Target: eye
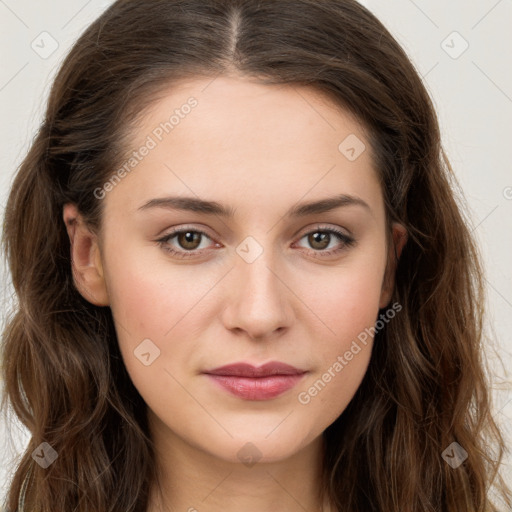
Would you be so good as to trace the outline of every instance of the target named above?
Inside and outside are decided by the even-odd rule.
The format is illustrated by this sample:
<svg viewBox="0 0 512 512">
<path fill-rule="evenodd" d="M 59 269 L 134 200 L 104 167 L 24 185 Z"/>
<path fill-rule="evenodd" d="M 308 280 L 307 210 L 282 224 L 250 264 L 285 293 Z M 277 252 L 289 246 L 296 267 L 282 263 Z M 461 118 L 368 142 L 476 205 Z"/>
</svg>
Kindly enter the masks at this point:
<svg viewBox="0 0 512 512">
<path fill-rule="evenodd" d="M 185 228 L 173 232 L 158 240 L 157 241 L 162 248 L 174 256 L 181 258 L 192 257 L 205 248 L 200 246 L 204 238 L 211 240 L 211 238 L 203 231 L 196 229 L 189 229 Z M 172 239 L 176 239 L 176 243 L 179 245 L 178 250 L 171 245 Z"/>
<path fill-rule="evenodd" d="M 173 232 L 156 241 L 166 252 L 170 253 L 173 257 L 182 258 L 194 257 L 203 252 L 209 246 L 201 246 L 204 239 L 212 240 L 207 233 L 199 229 L 183 228 Z M 300 240 L 305 239 L 312 249 L 312 252 L 323 257 L 329 256 L 340 253 L 355 244 L 355 239 L 339 230 L 332 228 L 323 228 L 319 225 L 316 230 L 309 232 L 302 236 Z M 337 241 L 337 248 L 335 243 L 334 249 L 331 244 Z M 174 240 L 177 246 L 170 243 Z M 215 244 L 218 248 L 221 244 Z"/>
<path fill-rule="evenodd" d="M 315 253 L 319 253 L 321 257 L 337 254 L 355 244 L 355 239 L 339 230 L 332 228 L 323 228 L 319 225 L 316 230 L 306 233 L 301 239 L 307 239 L 307 242 Z M 338 243 L 333 246 L 330 244 L 337 241 Z"/>
</svg>

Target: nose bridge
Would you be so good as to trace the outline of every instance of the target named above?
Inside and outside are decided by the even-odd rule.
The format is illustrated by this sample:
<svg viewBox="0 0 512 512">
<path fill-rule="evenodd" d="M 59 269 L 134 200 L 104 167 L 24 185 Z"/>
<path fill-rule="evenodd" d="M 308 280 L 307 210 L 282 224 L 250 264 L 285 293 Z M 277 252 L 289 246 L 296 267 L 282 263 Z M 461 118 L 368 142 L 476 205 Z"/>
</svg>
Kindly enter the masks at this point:
<svg viewBox="0 0 512 512">
<path fill-rule="evenodd" d="M 232 328 L 236 327 L 244 330 L 253 337 L 260 337 L 271 334 L 274 330 L 286 326 L 290 321 L 291 311 L 287 296 L 287 289 L 282 282 L 283 278 L 278 274 L 281 267 L 276 260 L 275 253 L 270 245 L 265 247 L 255 237 L 249 236 L 237 246 L 234 274 L 233 278 L 235 282 L 233 293 L 229 293 L 229 315 L 226 323 Z M 266 237 L 267 242 L 271 237 Z"/>
<path fill-rule="evenodd" d="M 250 292 L 251 298 L 254 301 L 262 300 L 266 303 L 278 299 L 282 291 L 279 285 L 279 280 L 274 269 L 276 267 L 275 252 L 270 244 L 270 236 L 265 239 L 265 246 L 252 236 L 247 236 L 239 245 L 236 250 L 239 259 L 236 264 L 242 285 Z"/>
<path fill-rule="evenodd" d="M 275 255 L 273 249 L 267 245 L 266 249 L 253 238 L 251 236 L 237 248 L 237 253 L 241 260 L 236 263 L 240 270 L 241 277 L 246 284 L 254 294 L 266 296 L 269 292 L 273 295 L 278 290 L 272 289 L 275 288 L 277 278 L 275 273 L 271 271 L 275 266 Z"/>
</svg>

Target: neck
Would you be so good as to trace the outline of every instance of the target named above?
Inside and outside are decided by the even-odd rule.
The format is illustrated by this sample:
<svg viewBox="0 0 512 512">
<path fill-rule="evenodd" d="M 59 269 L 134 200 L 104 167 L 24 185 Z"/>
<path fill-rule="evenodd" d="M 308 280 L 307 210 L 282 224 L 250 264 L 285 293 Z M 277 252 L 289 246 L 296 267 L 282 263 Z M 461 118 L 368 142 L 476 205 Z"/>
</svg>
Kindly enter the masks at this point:
<svg viewBox="0 0 512 512">
<path fill-rule="evenodd" d="M 289 512 L 301 512 L 305 510 L 317 512 L 329 512 L 328 504 L 323 502 L 321 491 L 323 456 L 323 440 L 321 436 L 301 450 L 286 459 L 268 463 L 258 462 L 251 466 L 242 463 L 222 459 L 189 444 L 156 420 L 151 429 L 155 448 L 158 479 L 151 489 L 148 512 L 173 512 L 177 511 L 198 512 L 231 512 L 243 510 L 247 512 L 272 512 L 276 510 L 285 510 Z"/>
</svg>

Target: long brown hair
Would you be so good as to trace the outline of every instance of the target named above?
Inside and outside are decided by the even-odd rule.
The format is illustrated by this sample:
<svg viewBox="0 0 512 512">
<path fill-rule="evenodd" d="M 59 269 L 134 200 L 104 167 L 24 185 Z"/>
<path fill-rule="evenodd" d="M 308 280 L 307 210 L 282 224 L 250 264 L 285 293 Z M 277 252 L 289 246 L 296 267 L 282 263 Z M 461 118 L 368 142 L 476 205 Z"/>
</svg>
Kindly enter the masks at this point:
<svg viewBox="0 0 512 512">
<path fill-rule="evenodd" d="M 468 228 L 468 221 L 454 193 L 455 178 L 442 148 L 438 123 L 429 95 L 404 51 L 376 17 L 354 0 L 118 0 L 84 32 L 72 48 L 54 81 L 44 119 L 27 155 L 18 170 L 5 212 L 4 244 L 17 300 L 3 334 L 5 398 L 31 434 L 31 440 L 16 470 L 9 489 L 7 508 L 15 511 L 24 481 L 26 509 L 35 512 L 64 511 L 145 512 L 154 475 L 154 452 L 146 420 L 146 405 L 129 378 L 119 351 L 110 309 L 93 306 L 79 295 L 72 278 L 69 241 L 61 215 L 64 203 L 75 203 L 93 230 L 101 227 L 102 203 L 94 192 L 112 176 L 127 149 L 125 142 L 145 109 L 174 82 L 188 77 L 213 77 L 234 72 L 272 84 L 312 85 L 352 113 L 366 126 L 380 176 L 388 220 L 405 224 L 410 237 L 398 264 L 393 300 L 401 304 L 404 310 L 377 334 L 368 371 L 358 391 L 342 415 L 325 431 L 325 489 L 337 510 L 350 512 L 470 512 L 496 510 L 488 495 L 494 484 L 511 510 L 512 498 L 499 473 L 505 441 L 490 412 L 490 391 L 482 355 L 483 275 L 478 252 Z M 45 441 L 59 456 L 46 470 L 34 462 L 32 453 Z M 441 455 L 454 441 L 466 451 L 467 459 L 455 469 Z"/>
</svg>

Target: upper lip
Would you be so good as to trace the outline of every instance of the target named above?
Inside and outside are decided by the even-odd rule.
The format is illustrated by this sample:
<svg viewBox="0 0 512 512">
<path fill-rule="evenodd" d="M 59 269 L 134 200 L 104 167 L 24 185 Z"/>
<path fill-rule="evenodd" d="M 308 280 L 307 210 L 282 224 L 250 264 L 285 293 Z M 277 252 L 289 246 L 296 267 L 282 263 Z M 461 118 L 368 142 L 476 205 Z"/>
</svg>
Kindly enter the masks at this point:
<svg viewBox="0 0 512 512">
<path fill-rule="evenodd" d="M 305 373 L 304 371 L 282 362 L 270 362 L 258 367 L 257 367 L 247 363 L 236 363 L 227 365 L 210 370 L 205 371 L 206 374 L 226 376 L 251 377 L 262 377 L 278 375 L 297 375 Z"/>
</svg>

